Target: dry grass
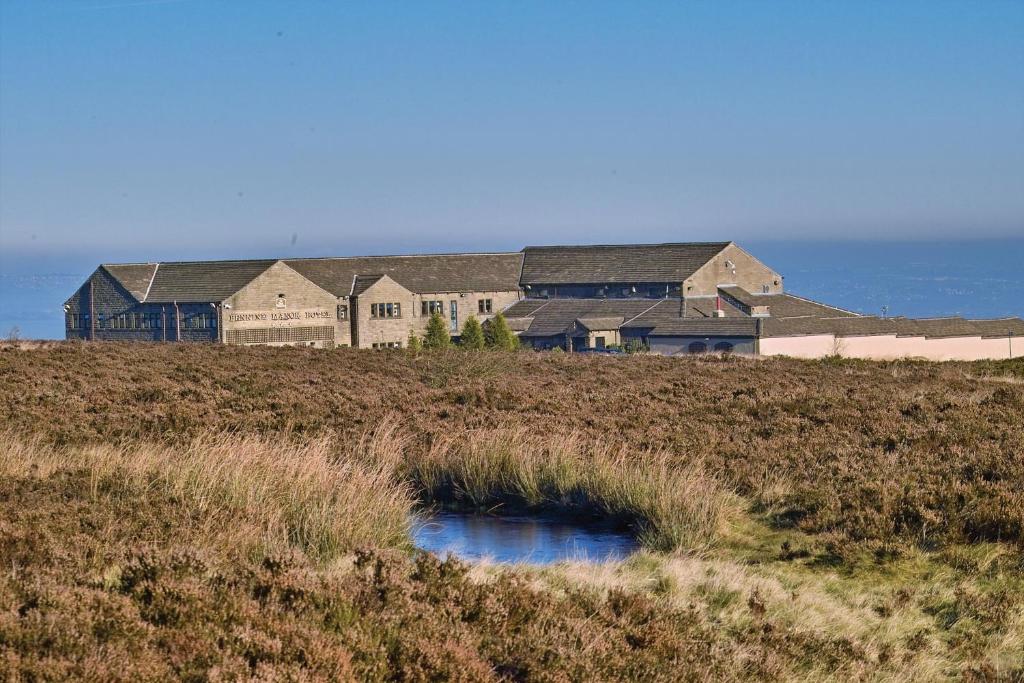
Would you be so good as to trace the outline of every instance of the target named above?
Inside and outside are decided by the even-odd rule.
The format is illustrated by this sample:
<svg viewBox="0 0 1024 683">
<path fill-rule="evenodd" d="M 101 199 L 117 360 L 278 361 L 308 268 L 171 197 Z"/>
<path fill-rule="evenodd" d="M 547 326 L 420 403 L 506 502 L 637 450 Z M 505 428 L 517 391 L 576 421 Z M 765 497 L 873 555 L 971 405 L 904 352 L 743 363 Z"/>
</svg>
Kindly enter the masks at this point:
<svg viewBox="0 0 1024 683">
<path fill-rule="evenodd" d="M 534 435 L 523 429 L 509 428 L 478 431 L 437 440 L 426 454 L 412 453 L 406 465 L 411 480 L 419 487 L 426 502 L 482 509 L 506 508 L 545 509 L 562 513 L 610 518 L 635 526 L 641 543 L 650 549 L 671 552 L 693 552 L 707 549 L 715 542 L 735 499 L 703 466 L 660 452 L 638 452 L 586 439 L 575 433 Z"/>
<path fill-rule="evenodd" d="M 180 501 L 197 519 L 203 535 L 217 535 L 266 549 L 294 547 L 323 562 L 363 546 L 408 547 L 409 514 L 413 504 L 410 488 L 398 479 L 392 469 L 390 454 L 373 452 L 383 444 L 372 439 L 359 442 L 353 451 L 341 450 L 331 438 L 323 437 L 300 444 L 281 443 L 270 438 L 209 434 L 177 446 L 145 444 L 84 446 L 59 448 L 45 445 L 37 438 L 23 438 L 9 432 L 0 436 L 0 473 L 4 476 L 46 478 L 57 472 L 83 470 L 88 473 L 92 495 L 99 496 L 101 482 L 119 481 L 132 489 L 157 490 Z"/>
</svg>

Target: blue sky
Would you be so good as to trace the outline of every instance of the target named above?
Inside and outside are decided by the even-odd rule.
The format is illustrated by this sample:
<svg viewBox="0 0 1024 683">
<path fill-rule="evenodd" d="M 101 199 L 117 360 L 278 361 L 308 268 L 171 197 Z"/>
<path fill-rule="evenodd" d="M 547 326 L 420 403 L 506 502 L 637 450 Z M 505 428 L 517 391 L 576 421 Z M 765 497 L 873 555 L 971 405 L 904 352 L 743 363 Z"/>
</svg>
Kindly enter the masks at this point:
<svg viewBox="0 0 1024 683">
<path fill-rule="evenodd" d="M 134 258 L 366 253 L 520 248 L 523 244 L 721 239 L 909 239 L 1024 236 L 1024 3 L 1018 2 L 534 2 L 372 3 L 95 0 L 68 2 L 1 0 L 0 5 L 0 248 L 8 250 L 106 250 Z"/>
</svg>

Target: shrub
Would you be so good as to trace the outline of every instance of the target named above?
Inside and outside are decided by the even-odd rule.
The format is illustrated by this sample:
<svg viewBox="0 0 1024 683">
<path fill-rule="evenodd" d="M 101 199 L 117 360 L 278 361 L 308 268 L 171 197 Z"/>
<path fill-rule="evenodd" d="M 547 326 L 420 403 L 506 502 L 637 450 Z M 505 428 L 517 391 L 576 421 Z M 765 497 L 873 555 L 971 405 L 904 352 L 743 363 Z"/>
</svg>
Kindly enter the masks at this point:
<svg viewBox="0 0 1024 683">
<path fill-rule="evenodd" d="M 423 343 L 424 348 L 429 349 L 441 349 L 451 347 L 451 341 L 447 325 L 443 317 L 435 311 L 430 315 Z"/>
<path fill-rule="evenodd" d="M 407 348 L 410 353 L 414 355 L 419 355 L 423 348 L 423 342 L 419 336 L 412 330 L 410 330 L 407 342 Z"/>
<path fill-rule="evenodd" d="M 519 348 L 519 339 L 510 328 L 504 314 L 500 312 L 488 321 L 485 332 L 486 343 L 488 347 L 501 350 L 515 350 Z"/>
<path fill-rule="evenodd" d="M 482 326 L 475 316 L 470 315 L 465 322 L 460 337 L 460 346 L 465 349 L 472 350 L 482 350 L 485 346 L 485 341 Z"/>
</svg>

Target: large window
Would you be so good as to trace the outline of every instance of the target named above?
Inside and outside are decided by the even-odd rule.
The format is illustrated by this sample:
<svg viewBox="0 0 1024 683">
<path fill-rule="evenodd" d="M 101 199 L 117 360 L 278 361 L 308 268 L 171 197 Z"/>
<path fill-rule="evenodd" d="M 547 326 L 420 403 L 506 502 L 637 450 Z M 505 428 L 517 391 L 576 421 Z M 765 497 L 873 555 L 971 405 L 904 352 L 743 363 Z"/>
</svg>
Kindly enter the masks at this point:
<svg viewBox="0 0 1024 683">
<path fill-rule="evenodd" d="M 728 353 L 734 351 L 734 346 L 731 342 L 722 341 L 714 344 L 714 351 L 722 353 Z"/>
<path fill-rule="evenodd" d="M 186 329 L 216 329 L 216 315 L 212 313 L 204 313 L 196 314 L 185 319 L 185 325 Z"/>
<path fill-rule="evenodd" d="M 444 305 L 443 301 L 421 301 L 421 314 L 424 316 L 428 316 L 434 313 L 444 315 Z"/>
<path fill-rule="evenodd" d="M 688 352 L 692 354 L 699 354 L 707 352 L 707 343 L 700 341 L 696 341 L 689 344 L 688 348 Z"/>
<path fill-rule="evenodd" d="M 371 306 L 371 318 L 383 319 L 384 318 L 401 318 L 401 312 L 400 303 L 373 303 Z"/>
<path fill-rule="evenodd" d="M 491 314 L 493 309 L 492 299 L 478 299 L 478 312 L 481 314 Z"/>
</svg>

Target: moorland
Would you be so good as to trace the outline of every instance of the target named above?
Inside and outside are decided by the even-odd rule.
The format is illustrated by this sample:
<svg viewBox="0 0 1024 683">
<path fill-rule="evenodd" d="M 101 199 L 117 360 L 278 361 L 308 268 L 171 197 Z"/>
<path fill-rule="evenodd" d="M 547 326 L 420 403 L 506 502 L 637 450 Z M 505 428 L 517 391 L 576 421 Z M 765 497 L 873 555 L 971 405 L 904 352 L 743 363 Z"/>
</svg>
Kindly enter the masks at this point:
<svg viewBox="0 0 1024 683">
<path fill-rule="evenodd" d="M 689 680 L 1017 680 L 1024 678 L 1024 361 L 949 363 L 738 358 L 601 357 L 532 352 L 376 351 L 57 343 L 0 347 L 0 670 L 10 680 Z M 544 566 L 468 564 L 415 552 L 410 543 L 411 512 L 423 506 L 548 512 L 615 519 L 636 529 L 644 550 L 623 561 Z"/>
</svg>

